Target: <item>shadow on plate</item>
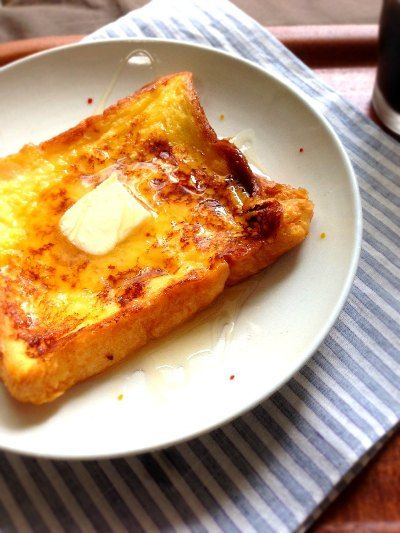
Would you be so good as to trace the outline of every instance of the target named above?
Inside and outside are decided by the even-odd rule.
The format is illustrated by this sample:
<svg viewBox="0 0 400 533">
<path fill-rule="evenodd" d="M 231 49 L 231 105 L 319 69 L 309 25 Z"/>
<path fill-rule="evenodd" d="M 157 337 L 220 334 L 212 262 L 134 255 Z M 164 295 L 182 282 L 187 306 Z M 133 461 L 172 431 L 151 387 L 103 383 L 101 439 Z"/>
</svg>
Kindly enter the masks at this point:
<svg viewBox="0 0 400 533">
<path fill-rule="evenodd" d="M 32 405 L 19 402 L 10 396 L 3 386 L 4 389 L 1 395 L 2 413 L 1 411 L 0 423 L 10 429 L 18 430 L 19 429 L 24 429 L 30 426 L 40 425 L 56 414 L 60 406 L 58 401 L 49 404 L 39 405 Z"/>
</svg>

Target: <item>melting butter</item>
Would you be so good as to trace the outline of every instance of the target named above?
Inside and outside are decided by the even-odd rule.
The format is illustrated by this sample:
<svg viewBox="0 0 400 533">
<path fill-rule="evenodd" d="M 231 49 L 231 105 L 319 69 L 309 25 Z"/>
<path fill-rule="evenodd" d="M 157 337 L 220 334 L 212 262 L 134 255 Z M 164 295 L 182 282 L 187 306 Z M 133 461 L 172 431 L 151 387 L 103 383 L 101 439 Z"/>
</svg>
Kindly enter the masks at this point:
<svg viewBox="0 0 400 533">
<path fill-rule="evenodd" d="M 123 240 L 138 226 L 151 216 L 150 212 L 136 199 L 118 179 L 117 175 L 114 173 L 94 189 L 82 197 L 64 213 L 60 221 L 60 229 L 62 233 L 74 246 L 87 253 L 94 255 L 103 255 L 114 249 L 117 244 Z"/>
</svg>

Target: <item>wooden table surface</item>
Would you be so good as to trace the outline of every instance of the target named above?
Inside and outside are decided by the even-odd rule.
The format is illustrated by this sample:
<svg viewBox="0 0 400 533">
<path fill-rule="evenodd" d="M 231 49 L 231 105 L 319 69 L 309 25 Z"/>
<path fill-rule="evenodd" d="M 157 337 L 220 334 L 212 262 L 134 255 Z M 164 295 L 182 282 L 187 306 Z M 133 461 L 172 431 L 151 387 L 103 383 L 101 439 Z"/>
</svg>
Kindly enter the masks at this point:
<svg viewBox="0 0 400 533">
<path fill-rule="evenodd" d="M 370 106 L 370 100 L 375 76 L 377 56 L 377 26 L 364 25 L 360 26 L 313 26 L 273 27 L 269 28 L 276 36 L 340 94 L 349 100 L 363 112 L 379 123 Z M 381 450 L 323 514 L 312 528 L 312 533 L 400 533 L 400 434 L 396 433 Z M 47 37 L 0 44 L 0 66 L 17 59 L 38 51 L 77 41 L 81 36 L 65 36 L 63 37 Z"/>
</svg>

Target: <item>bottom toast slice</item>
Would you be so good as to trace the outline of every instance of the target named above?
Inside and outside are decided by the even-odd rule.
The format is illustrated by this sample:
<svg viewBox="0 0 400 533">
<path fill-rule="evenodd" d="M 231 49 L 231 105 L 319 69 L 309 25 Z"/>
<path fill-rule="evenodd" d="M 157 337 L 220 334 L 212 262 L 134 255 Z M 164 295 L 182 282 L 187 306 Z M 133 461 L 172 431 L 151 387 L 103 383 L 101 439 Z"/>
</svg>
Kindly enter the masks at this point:
<svg viewBox="0 0 400 533">
<path fill-rule="evenodd" d="M 74 384 L 107 369 L 153 338 L 161 336 L 212 302 L 227 284 L 234 284 L 269 265 L 285 252 L 302 242 L 308 233 L 313 207 L 305 190 L 271 182 L 254 175 L 242 153 L 227 140 L 219 140 L 207 120 L 193 85 L 191 73 L 184 72 L 161 78 L 107 109 L 103 114 L 90 117 L 66 132 L 37 146 L 27 144 L 19 153 L 0 159 L 0 376 L 12 395 L 20 401 L 39 404 L 53 400 Z M 68 209 L 111 176 L 115 176 L 151 215 L 104 255 L 92 255 L 75 246 L 60 230 L 60 220 Z"/>
</svg>

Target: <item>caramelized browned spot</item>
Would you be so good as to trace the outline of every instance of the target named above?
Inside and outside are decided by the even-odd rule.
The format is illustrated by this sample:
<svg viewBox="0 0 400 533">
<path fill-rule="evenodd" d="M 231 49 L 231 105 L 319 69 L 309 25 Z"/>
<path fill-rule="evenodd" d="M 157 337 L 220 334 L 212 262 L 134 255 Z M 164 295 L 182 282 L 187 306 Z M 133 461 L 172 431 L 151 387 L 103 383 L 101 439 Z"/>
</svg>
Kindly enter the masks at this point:
<svg viewBox="0 0 400 533">
<path fill-rule="evenodd" d="M 138 298 L 143 295 L 144 291 L 144 286 L 142 282 L 137 282 L 132 285 L 127 287 L 124 291 L 122 295 L 118 297 L 118 302 L 122 307 L 125 306 L 133 300 Z"/>
<path fill-rule="evenodd" d="M 33 255 L 40 255 L 54 246 L 54 243 L 48 242 L 50 243 L 48 243 L 44 245 L 39 248 L 35 249 L 30 249 L 30 253 Z"/>
<path fill-rule="evenodd" d="M 47 351 L 55 344 L 56 340 L 54 334 L 48 333 L 50 334 L 39 336 L 41 335 L 33 335 L 27 339 L 28 346 L 33 349 L 33 355 L 37 355 L 41 356 Z"/>
<path fill-rule="evenodd" d="M 257 193 L 257 181 L 252 171 L 251 170 L 247 161 L 243 155 L 236 146 L 227 140 L 223 139 L 218 141 L 217 146 L 220 153 L 226 160 L 233 178 L 244 187 L 245 190 L 251 197 Z"/>
<path fill-rule="evenodd" d="M 255 231 L 258 236 L 265 238 L 267 238 L 275 235 L 279 227 L 283 213 L 282 205 L 276 200 L 272 199 L 273 200 L 268 200 L 256 205 L 248 210 L 245 217 L 251 229 Z"/>
</svg>

